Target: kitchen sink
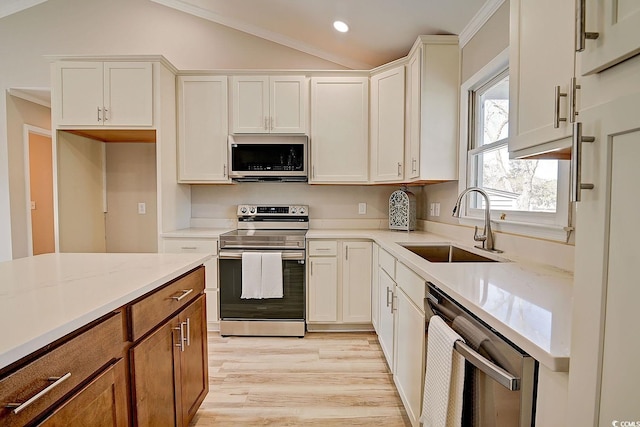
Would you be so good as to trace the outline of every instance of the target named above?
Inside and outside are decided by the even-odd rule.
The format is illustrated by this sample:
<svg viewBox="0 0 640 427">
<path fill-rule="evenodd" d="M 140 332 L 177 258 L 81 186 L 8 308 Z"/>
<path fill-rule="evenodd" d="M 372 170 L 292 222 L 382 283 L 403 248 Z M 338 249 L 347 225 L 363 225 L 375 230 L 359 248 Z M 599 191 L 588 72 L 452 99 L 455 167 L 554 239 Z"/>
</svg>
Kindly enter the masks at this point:
<svg viewBox="0 0 640 427">
<path fill-rule="evenodd" d="M 405 248 L 424 259 L 431 262 L 438 263 L 453 263 L 476 262 L 499 262 L 499 260 L 486 257 L 449 244 L 424 245 L 408 244 L 400 244 Z"/>
</svg>

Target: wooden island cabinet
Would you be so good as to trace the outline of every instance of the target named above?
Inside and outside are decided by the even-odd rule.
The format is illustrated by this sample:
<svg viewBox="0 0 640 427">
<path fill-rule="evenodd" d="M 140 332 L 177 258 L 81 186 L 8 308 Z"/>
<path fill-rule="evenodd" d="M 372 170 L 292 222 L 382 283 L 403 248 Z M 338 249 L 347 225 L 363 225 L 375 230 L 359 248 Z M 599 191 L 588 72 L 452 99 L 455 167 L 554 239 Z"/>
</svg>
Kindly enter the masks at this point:
<svg viewBox="0 0 640 427">
<path fill-rule="evenodd" d="M 206 332 L 205 273 L 203 266 L 199 266 L 75 331 L 0 369 L 0 426 L 42 425 L 47 426 L 187 426 L 208 392 L 208 369 Z"/>
</svg>

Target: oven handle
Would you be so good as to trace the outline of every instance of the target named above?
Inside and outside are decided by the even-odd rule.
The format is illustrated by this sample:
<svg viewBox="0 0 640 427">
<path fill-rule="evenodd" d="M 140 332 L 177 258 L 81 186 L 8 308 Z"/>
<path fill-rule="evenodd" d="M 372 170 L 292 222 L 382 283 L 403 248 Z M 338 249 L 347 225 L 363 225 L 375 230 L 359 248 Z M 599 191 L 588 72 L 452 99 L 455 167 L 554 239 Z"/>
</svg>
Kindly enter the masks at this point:
<svg viewBox="0 0 640 427">
<path fill-rule="evenodd" d="M 456 341 L 453 348 L 474 366 L 506 388 L 511 391 L 516 391 L 520 389 L 520 378 L 512 375 L 508 372 L 485 358 L 462 341 Z"/>
<path fill-rule="evenodd" d="M 260 245 L 264 243 L 263 241 L 253 241 L 245 240 L 240 243 L 232 243 L 226 242 L 221 244 L 221 248 L 238 249 L 243 249 L 252 244 L 255 245 Z M 269 250 L 273 250 L 280 249 L 282 250 L 287 249 L 291 249 L 293 245 L 286 246 L 274 244 L 275 245 L 269 246 Z M 304 242 L 301 242 L 295 245 L 300 248 L 304 248 Z"/>
<path fill-rule="evenodd" d="M 249 251 L 245 250 L 231 251 L 222 251 L 222 249 L 219 253 L 219 259 L 242 259 L 243 252 L 270 252 L 268 251 Z M 282 251 L 282 260 L 305 260 L 305 251 Z"/>
</svg>

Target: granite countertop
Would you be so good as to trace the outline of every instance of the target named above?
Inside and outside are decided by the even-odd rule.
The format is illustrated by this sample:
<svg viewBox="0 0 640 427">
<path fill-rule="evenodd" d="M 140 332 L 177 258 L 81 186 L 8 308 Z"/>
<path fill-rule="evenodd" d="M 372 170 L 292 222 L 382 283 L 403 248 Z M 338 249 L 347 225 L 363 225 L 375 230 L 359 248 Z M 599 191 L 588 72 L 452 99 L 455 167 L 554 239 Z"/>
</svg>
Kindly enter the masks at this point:
<svg viewBox="0 0 640 427">
<path fill-rule="evenodd" d="M 475 315 L 551 370 L 556 371 L 568 371 L 570 351 L 572 294 L 573 275 L 569 272 L 548 266 L 503 258 L 505 262 L 483 263 L 434 263 L 427 261 L 403 247 L 401 243 L 454 243 L 458 246 L 483 255 L 483 251 L 438 235 L 424 232 L 405 232 L 382 230 L 339 230 L 313 229 L 306 234 L 308 239 L 320 239 L 324 238 L 339 239 L 361 238 L 373 240 L 407 267 L 443 291 Z"/>
<path fill-rule="evenodd" d="M 0 263 L 0 323 L 7 327 L 0 344 L 0 369 L 5 367 L 77 329 L 128 303 L 202 264 L 211 256 L 206 254 L 151 254 L 57 253 L 24 258 Z"/>
</svg>

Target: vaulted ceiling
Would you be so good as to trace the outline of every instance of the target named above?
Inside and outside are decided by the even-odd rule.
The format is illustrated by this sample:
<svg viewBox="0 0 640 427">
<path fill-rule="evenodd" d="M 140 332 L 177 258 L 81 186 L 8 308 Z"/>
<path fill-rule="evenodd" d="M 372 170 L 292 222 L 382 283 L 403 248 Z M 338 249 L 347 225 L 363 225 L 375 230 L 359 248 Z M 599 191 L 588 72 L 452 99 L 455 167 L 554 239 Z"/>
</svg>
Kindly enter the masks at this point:
<svg viewBox="0 0 640 427">
<path fill-rule="evenodd" d="M 461 34 L 488 0 L 148 0 L 159 4 L 215 22 L 316 56 L 350 68 L 369 69 L 406 55 L 418 34 Z M 0 18 L 41 3 L 48 0 L 3 0 L 0 4 Z M 342 20 L 350 26 L 350 32 L 340 33 L 333 29 L 332 24 L 335 20 Z"/>
</svg>

